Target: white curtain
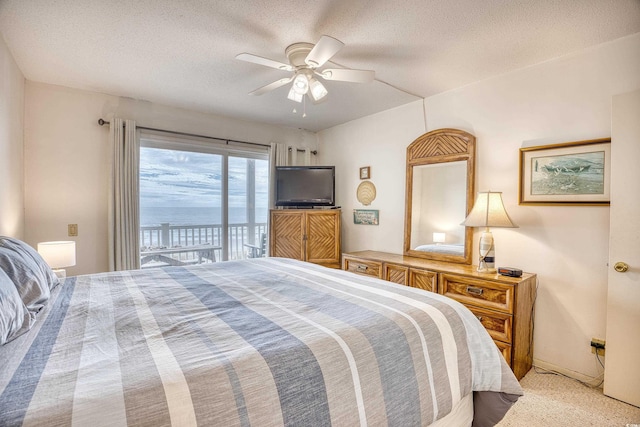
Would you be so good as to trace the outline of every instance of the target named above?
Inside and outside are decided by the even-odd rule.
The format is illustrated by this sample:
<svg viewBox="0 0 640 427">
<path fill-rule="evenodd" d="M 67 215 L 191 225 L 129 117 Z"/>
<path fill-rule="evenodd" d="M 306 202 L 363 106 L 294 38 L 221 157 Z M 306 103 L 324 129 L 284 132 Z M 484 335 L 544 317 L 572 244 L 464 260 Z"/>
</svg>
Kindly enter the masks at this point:
<svg viewBox="0 0 640 427">
<path fill-rule="evenodd" d="M 112 167 L 109 209 L 109 262 L 111 271 L 134 269 L 140 269 L 139 217 L 139 136 L 136 130 L 136 121 L 113 118 L 110 123 L 110 139 L 112 158 Z"/>
<path fill-rule="evenodd" d="M 295 166 L 297 163 L 297 154 L 296 150 L 294 146 L 288 145 L 287 147 L 286 145 L 287 151 L 287 164 L 285 165 Z"/>
<path fill-rule="evenodd" d="M 311 165 L 311 149 L 307 148 L 308 149 L 304 149 L 304 154 L 303 152 L 304 160 L 304 165 L 307 166 Z"/>
<path fill-rule="evenodd" d="M 285 144 L 272 142 L 274 143 L 271 143 L 269 161 L 271 182 L 270 186 L 269 195 L 269 207 L 274 209 L 275 203 L 275 176 L 276 166 L 285 166 L 289 165 L 289 157 L 288 148 Z"/>
<path fill-rule="evenodd" d="M 311 166 L 311 149 L 302 149 L 295 146 L 287 146 L 288 153 L 287 157 L 290 158 L 288 165 L 297 166 Z"/>
</svg>

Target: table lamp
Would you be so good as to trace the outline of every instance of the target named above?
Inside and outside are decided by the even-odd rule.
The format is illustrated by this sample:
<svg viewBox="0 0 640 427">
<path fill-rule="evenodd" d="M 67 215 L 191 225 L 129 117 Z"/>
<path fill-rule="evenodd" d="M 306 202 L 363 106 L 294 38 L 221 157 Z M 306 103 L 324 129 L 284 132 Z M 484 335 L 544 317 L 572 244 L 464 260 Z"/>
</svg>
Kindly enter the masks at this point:
<svg viewBox="0 0 640 427">
<path fill-rule="evenodd" d="M 49 242 L 42 242 L 37 244 L 37 251 L 52 269 L 59 279 L 66 279 L 66 272 L 65 267 L 70 267 L 76 265 L 76 246 L 75 241 L 53 241 Z"/>
<path fill-rule="evenodd" d="M 480 239 L 479 248 L 479 262 L 477 271 L 484 273 L 495 273 L 495 246 L 493 236 L 488 227 L 517 228 L 505 210 L 502 199 L 501 192 L 490 192 L 479 192 L 476 199 L 472 210 L 461 225 L 472 227 L 485 227 Z"/>
<path fill-rule="evenodd" d="M 444 232 L 433 232 L 433 242 L 437 244 L 440 244 L 445 242 L 445 238 L 446 236 Z"/>
</svg>

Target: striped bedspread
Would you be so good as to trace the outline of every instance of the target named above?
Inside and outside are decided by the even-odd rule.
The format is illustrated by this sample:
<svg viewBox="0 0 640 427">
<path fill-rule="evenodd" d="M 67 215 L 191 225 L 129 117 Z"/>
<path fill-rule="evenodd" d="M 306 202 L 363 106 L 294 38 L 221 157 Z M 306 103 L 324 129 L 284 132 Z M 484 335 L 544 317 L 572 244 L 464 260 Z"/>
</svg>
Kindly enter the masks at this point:
<svg viewBox="0 0 640 427">
<path fill-rule="evenodd" d="M 66 280 L 39 318 L 37 328 L 0 348 L 0 426 L 118 426 L 133 425 L 166 426 L 413 426 L 428 425 L 447 414 L 456 403 L 474 390 L 522 394 L 520 387 L 484 328 L 465 307 L 443 296 L 341 271 L 287 259 L 265 258 L 195 266 L 131 271 L 80 276 Z"/>
</svg>

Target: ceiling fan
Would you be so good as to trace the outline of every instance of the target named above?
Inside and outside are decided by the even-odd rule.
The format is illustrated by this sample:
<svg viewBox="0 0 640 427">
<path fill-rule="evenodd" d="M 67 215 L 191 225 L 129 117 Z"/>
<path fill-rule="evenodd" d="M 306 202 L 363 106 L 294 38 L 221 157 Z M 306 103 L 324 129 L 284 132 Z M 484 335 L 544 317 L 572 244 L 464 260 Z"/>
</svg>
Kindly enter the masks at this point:
<svg viewBox="0 0 640 427">
<path fill-rule="evenodd" d="M 329 93 L 319 79 L 363 83 L 372 82 L 376 73 L 371 70 L 361 70 L 342 68 L 328 68 L 320 70 L 322 66 L 334 56 L 345 44 L 340 41 L 324 34 L 315 45 L 308 43 L 295 43 L 287 47 L 285 51 L 289 64 L 247 53 L 242 53 L 236 56 L 237 59 L 293 73 L 291 77 L 283 78 L 259 88 L 249 93 L 251 95 L 261 95 L 292 82 L 291 88 L 288 94 L 289 99 L 301 103 L 305 94 L 314 102 L 319 102 Z"/>
</svg>

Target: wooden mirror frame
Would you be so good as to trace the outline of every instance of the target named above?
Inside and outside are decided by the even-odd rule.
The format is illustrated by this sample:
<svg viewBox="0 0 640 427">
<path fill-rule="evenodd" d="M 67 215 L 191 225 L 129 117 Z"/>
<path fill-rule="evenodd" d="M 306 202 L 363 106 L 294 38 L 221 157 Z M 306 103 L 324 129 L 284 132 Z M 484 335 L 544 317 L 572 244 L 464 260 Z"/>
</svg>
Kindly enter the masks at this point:
<svg viewBox="0 0 640 427">
<path fill-rule="evenodd" d="M 473 241 L 473 228 L 465 227 L 465 241 L 463 255 L 453 255 L 411 250 L 412 205 L 413 197 L 413 167 L 417 166 L 460 161 L 467 161 L 466 209 L 465 218 L 469 213 L 473 207 L 475 191 L 475 155 L 476 139 L 474 135 L 461 130 L 447 128 L 435 130 L 422 135 L 415 140 L 407 147 L 406 164 L 405 228 L 404 241 L 404 255 L 442 261 L 466 264 L 471 264 L 471 256 Z M 460 218 L 460 223 L 465 219 Z"/>
</svg>

